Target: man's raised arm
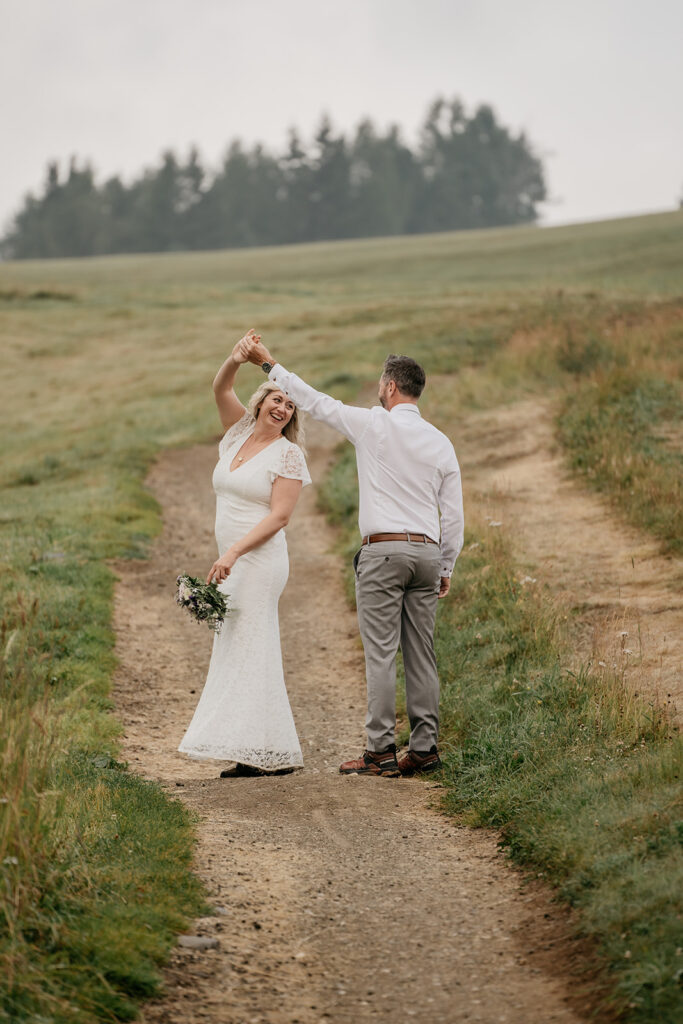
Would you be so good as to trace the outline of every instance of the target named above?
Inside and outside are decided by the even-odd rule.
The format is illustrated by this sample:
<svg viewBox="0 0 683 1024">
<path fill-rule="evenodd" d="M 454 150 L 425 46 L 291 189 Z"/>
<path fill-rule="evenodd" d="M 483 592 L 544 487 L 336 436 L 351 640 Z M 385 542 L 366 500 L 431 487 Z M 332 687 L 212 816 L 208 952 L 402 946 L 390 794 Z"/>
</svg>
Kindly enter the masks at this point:
<svg viewBox="0 0 683 1024">
<path fill-rule="evenodd" d="M 325 423 L 337 430 L 355 444 L 365 432 L 370 420 L 370 410 L 346 405 L 324 393 L 317 391 L 295 374 L 287 370 L 277 362 L 262 343 L 252 346 L 249 358 L 251 362 L 267 370 L 269 366 L 268 377 L 301 409 L 315 419 Z"/>
</svg>

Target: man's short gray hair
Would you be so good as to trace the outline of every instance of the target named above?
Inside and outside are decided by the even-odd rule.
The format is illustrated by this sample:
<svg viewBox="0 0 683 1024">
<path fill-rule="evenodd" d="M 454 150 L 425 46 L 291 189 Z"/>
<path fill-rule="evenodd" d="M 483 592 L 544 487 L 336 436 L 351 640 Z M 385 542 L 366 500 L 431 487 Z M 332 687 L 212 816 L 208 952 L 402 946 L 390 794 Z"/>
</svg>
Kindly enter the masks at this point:
<svg viewBox="0 0 683 1024">
<path fill-rule="evenodd" d="M 425 386 L 426 377 L 423 369 L 413 358 L 391 354 L 385 360 L 382 376 L 385 381 L 393 380 L 400 392 L 413 398 L 419 398 Z"/>
</svg>

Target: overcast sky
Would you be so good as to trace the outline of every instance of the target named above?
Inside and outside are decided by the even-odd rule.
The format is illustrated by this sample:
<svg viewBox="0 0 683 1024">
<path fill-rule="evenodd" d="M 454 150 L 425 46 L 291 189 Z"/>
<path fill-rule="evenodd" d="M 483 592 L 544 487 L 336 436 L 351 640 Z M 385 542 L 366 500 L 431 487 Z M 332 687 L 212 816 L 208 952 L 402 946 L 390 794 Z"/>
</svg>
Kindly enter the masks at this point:
<svg viewBox="0 0 683 1024">
<path fill-rule="evenodd" d="M 544 222 L 555 223 L 674 208 L 683 191 L 683 3 L 679 0 L 181 0 L 0 0 L 0 129 L 3 151 L 0 175 L 0 227 L 17 210 L 26 191 L 40 188 L 47 159 L 90 158 L 100 178 L 116 173 L 129 177 L 155 162 L 164 148 L 173 147 L 183 155 L 196 142 L 205 161 L 215 166 L 232 136 L 282 148 L 290 124 L 309 137 L 324 110 L 340 129 L 350 130 L 367 114 L 381 127 L 398 122 L 412 143 L 429 102 L 438 95 L 459 96 L 470 110 L 481 102 L 491 103 L 506 127 L 527 132 L 546 165 L 551 200 L 544 208 Z"/>
</svg>

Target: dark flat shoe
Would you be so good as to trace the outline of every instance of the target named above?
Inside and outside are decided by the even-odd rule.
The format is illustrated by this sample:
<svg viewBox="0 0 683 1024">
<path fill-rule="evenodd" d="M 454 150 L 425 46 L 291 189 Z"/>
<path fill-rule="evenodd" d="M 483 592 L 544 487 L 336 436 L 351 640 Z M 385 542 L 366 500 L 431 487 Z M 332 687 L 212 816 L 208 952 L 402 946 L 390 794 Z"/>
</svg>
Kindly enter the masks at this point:
<svg viewBox="0 0 683 1024">
<path fill-rule="evenodd" d="M 278 776 L 291 774 L 297 770 L 295 767 L 287 767 L 268 771 L 249 765 L 237 763 L 234 768 L 222 770 L 220 774 L 220 778 L 249 777 Z"/>
<path fill-rule="evenodd" d="M 234 768 L 222 770 L 220 774 L 220 778 L 247 777 L 252 777 L 261 776 L 265 774 L 262 770 L 254 766 L 243 764 L 238 762 Z"/>
</svg>

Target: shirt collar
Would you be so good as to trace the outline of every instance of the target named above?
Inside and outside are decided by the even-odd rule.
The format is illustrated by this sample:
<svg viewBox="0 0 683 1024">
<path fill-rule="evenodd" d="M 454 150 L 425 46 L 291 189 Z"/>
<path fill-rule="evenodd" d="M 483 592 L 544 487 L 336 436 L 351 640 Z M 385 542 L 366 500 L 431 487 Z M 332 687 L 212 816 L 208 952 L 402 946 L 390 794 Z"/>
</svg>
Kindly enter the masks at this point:
<svg viewBox="0 0 683 1024">
<path fill-rule="evenodd" d="M 409 412 L 417 414 L 418 416 L 422 416 L 417 405 L 410 403 L 399 403 L 390 410 L 392 414 L 393 414 L 400 410 Z"/>
</svg>

